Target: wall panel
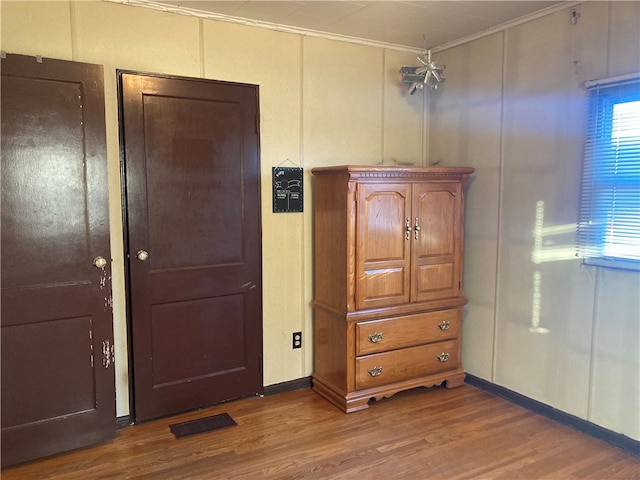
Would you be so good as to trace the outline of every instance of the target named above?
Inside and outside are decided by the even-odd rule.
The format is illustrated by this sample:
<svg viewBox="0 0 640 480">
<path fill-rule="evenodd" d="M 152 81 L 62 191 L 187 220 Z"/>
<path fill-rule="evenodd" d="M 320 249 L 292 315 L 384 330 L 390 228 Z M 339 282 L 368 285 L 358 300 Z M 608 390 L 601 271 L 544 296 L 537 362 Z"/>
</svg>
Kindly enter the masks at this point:
<svg viewBox="0 0 640 480">
<path fill-rule="evenodd" d="M 203 53 L 205 75 L 209 78 L 259 84 L 262 183 L 263 265 L 263 291 L 264 383 L 269 385 L 305 376 L 305 349 L 295 351 L 291 347 L 293 331 L 304 331 L 304 319 L 308 314 L 300 290 L 304 273 L 304 253 L 303 213 L 272 213 L 272 167 L 304 166 L 300 146 L 301 124 L 301 40 L 299 36 L 265 29 L 250 28 L 238 25 L 204 20 L 203 25 Z M 311 339 L 303 336 L 309 348 Z"/>
<path fill-rule="evenodd" d="M 382 162 L 383 128 L 382 114 L 383 96 L 383 51 L 377 48 L 312 37 L 304 37 L 303 45 L 303 146 L 306 163 L 316 166 L 350 163 L 375 165 Z"/>
<path fill-rule="evenodd" d="M 70 17 L 70 5 L 68 1 L 49 2 L 45 1 L 13 2 L 2 1 L 0 5 L 0 18 L 2 18 L 2 27 L 0 31 L 0 49 L 9 53 L 17 53 L 28 52 L 32 55 L 67 60 L 71 60 L 73 55 L 72 44 L 72 29 Z"/>
<path fill-rule="evenodd" d="M 500 164 L 503 34 L 498 33 L 437 54 L 438 62 L 446 66 L 447 80 L 437 91 L 427 91 L 430 120 L 429 143 L 429 160 L 431 164 L 470 166 L 477 168 L 467 187 L 465 230 L 464 287 L 470 304 L 464 309 L 462 362 L 469 373 L 487 379 L 492 379 L 495 326 L 496 265 L 498 225 L 498 207 L 500 187 Z"/>
<path fill-rule="evenodd" d="M 500 157 L 490 164 L 496 171 L 480 168 L 470 185 L 465 264 L 465 293 L 471 300 L 465 312 L 463 352 L 464 366 L 470 373 L 634 439 L 639 439 L 640 372 L 638 274 L 584 267 L 575 256 L 575 235 L 586 111 L 584 80 L 624 74 L 638 70 L 640 21 L 637 2 L 588 2 L 578 5 L 579 20 L 572 25 L 569 8 L 507 29 L 504 34 L 504 61 L 498 42 L 493 49 L 479 49 L 487 37 L 442 52 L 449 77 L 440 97 L 433 95 L 430 104 L 430 162 L 454 163 L 468 145 L 483 132 L 486 143 L 471 143 L 479 159 L 489 151 Z M 491 77 L 496 89 L 502 89 L 493 111 L 502 115 L 486 115 L 483 124 L 467 129 L 473 102 L 457 97 L 484 98 L 486 72 L 496 69 L 503 72 L 503 79 Z M 468 69 L 468 86 L 461 86 L 455 75 L 475 63 L 494 67 L 481 70 Z M 472 330 L 479 317 L 484 324 L 481 332 Z M 498 246 L 498 257 L 491 256 L 489 244 Z M 492 287 L 497 295 L 495 306 L 489 301 Z M 477 248 L 480 237 L 487 241 L 487 249 Z M 495 331 L 495 341 L 490 342 L 486 331 Z M 474 152 L 469 152 L 469 165 L 474 166 Z"/>
</svg>

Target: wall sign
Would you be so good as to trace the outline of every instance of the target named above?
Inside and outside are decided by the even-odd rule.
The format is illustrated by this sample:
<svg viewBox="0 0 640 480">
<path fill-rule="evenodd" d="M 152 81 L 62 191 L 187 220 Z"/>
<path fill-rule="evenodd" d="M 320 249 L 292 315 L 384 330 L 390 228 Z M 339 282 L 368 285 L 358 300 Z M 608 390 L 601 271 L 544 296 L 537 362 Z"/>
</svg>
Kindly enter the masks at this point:
<svg viewBox="0 0 640 480">
<path fill-rule="evenodd" d="M 273 195 L 273 213 L 298 212 L 303 212 L 303 168 L 279 167 L 272 167 Z"/>
</svg>

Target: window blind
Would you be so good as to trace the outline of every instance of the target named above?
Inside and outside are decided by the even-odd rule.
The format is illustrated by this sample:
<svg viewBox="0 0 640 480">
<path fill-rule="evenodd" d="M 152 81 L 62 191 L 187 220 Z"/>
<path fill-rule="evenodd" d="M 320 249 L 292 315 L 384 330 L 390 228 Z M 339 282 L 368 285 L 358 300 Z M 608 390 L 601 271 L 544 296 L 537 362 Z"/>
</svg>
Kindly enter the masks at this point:
<svg viewBox="0 0 640 480">
<path fill-rule="evenodd" d="M 640 266 L 640 77 L 635 75 L 609 82 L 595 82 L 588 86 L 589 109 L 582 178 L 582 187 L 580 201 L 580 216 L 578 224 L 578 255 L 584 258 L 585 263 L 636 269 Z"/>
</svg>

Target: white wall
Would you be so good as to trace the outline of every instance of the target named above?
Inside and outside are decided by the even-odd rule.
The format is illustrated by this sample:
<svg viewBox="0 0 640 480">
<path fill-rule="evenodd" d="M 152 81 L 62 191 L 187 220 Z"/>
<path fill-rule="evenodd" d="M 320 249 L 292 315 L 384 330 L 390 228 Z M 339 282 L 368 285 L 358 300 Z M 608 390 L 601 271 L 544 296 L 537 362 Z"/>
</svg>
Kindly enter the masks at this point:
<svg viewBox="0 0 640 480">
<path fill-rule="evenodd" d="M 312 371 L 312 221 L 311 167 L 334 164 L 373 164 L 397 161 L 421 164 L 426 156 L 424 140 L 424 100 L 422 95 L 407 96 L 399 85 L 401 65 L 416 61 L 413 53 L 304 36 L 162 12 L 109 2 L 89 1 L 1 1 L 0 6 L 1 25 L 0 48 L 6 52 L 100 64 L 104 65 L 113 275 L 114 327 L 116 343 L 116 375 L 117 415 L 128 415 L 128 379 L 124 279 L 123 233 L 121 215 L 116 69 L 133 70 L 259 84 L 262 185 L 264 377 L 265 386 L 309 376 Z M 305 167 L 305 213 L 273 214 L 271 202 L 271 167 L 295 165 Z M 291 336 L 293 331 L 303 331 L 304 344 L 302 350 L 291 350 Z"/>
<path fill-rule="evenodd" d="M 640 71 L 640 2 L 588 2 L 578 6 L 578 24 L 571 24 L 569 8 L 440 52 L 439 62 L 446 65 L 447 80 L 443 88 L 429 95 L 429 163 L 476 166 L 477 171 L 469 187 L 466 227 L 465 292 L 470 300 L 464 319 L 463 362 L 467 372 L 636 440 L 640 439 L 640 281 L 639 274 L 581 266 L 574 253 L 582 148 L 586 115 L 584 81 Z"/>
</svg>

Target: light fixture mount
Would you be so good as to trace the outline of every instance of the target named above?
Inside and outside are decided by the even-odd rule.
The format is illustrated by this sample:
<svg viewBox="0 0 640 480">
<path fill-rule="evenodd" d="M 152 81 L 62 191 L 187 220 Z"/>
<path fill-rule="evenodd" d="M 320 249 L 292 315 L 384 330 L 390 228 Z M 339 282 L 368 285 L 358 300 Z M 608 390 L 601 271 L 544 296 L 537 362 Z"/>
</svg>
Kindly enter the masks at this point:
<svg viewBox="0 0 640 480">
<path fill-rule="evenodd" d="M 406 85 L 410 96 L 418 90 L 422 90 L 425 85 L 433 90 L 437 89 L 439 84 L 444 82 L 446 78 L 444 74 L 445 66 L 437 65 L 431 57 L 431 49 L 417 57 L 422 66 L 410 66 L 404 65 L 400 70 L 402 77 L 402 83 Z"/>
</svg>

